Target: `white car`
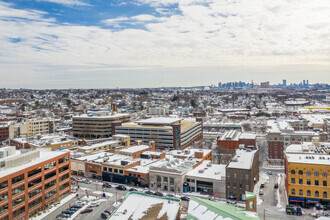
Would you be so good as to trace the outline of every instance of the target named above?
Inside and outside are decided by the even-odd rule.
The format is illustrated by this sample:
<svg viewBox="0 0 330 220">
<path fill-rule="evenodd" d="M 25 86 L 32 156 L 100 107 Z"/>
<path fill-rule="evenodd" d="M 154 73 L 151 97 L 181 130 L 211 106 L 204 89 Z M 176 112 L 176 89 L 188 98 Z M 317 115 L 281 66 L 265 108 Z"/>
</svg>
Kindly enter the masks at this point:
<svg viewBox="0 0 330 220">
<path fill-rule="evenodd" d="M 98 201 L 94 201 L 90 202 L 90 203 L 88 207 L 95 207 L 100 205 L 100 202 Z"/>
</svg>

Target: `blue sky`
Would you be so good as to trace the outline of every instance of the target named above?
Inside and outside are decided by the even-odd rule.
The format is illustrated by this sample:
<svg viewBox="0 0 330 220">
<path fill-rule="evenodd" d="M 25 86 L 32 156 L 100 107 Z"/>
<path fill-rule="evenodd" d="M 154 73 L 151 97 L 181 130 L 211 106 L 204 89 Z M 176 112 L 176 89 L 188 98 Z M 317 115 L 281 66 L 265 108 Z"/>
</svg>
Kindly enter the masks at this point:
<svg viewBox="0 0 330 220">
<path fill-rule="evenodd" d="M 269 80 L 275 84 L 286 78 L 290 83 L 308 79 L 312 82 L 321 82 L 330 83 L 330 2 L 325 0 L 308 1 L 272 0 L 256 0 L 252 2 L 239 0 L 75 0 L 0 0 L 0 87 L 13 88 L 91 88 L 185 86 L 215 84 L 220 81 L 262 81 Z"/>
</svg>

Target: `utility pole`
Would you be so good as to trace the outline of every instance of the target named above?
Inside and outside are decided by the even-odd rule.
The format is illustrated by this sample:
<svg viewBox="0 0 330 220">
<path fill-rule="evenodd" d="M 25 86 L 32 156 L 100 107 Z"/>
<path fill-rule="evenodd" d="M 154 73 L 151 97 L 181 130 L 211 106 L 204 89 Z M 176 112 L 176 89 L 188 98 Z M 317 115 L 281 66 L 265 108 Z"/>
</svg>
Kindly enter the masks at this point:
<svg viewBox="0 0 330 220">
<path fill-rule="evenodd" d="M 267 209 L 264 209 L 264 220 L 267 218 L 265 218 L 265 214 L 267 210 Z"/>
</svg>

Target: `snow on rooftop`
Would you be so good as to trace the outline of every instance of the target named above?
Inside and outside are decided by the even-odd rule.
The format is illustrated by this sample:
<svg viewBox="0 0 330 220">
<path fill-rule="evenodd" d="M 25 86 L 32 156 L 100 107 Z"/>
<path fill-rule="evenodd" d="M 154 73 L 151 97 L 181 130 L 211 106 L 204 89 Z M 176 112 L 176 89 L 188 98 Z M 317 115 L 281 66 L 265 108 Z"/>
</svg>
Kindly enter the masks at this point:
<svg viewBox="0 0 330 220">
<path fill-rule="evenodd" d="M 132 153 L 134 153 L 140 151 L 145 150 L 150 148 L 150 146 L 146 145 L 136 145 L 138 146 L 134 146 L 123 149 L 120 149 L 119 152 Z"/>
<path fill-rule="evenodd" d="M 126 198 L 120 206 L 111 217 L 110 220 L 120 220 L 125 219 L 138 220 L 142 218 L 153 219 L 160 219 L 165 218 L 163 219 L 175 220 L 179 210 L 180 206 L 180 202 L 176 200 L 171 200 L 170 203 L 168 199 L 156 197 L 135 193 L 129 193 Z"/>
<path fill-rule="evenodd" d="M 157 117 L 159 118 L 152 118 L 136 121 L 136 123 L 141 124 L 146 124 L 163 125 L 170 125 L 177 122 L 179 122 L 183 119 L 177 118 L 161 117 Z"/>
<path fill-rule="evenodd" d="M 236 154 L 232 160 L 228 165 L 228 168 L 247 169 L 251 169 L 252 167 L 253 162 L 254 158 L 254 154 L 255 154 L 257 150 L 241 149 L 237 149 L 236 152 Z"/>
<path fill-rule="evenodd" d="M 220 164 L 211 164 L 211 161 L 205 160 L 204 162 L 192 170 L 188 172 L 187 172 L 186 176 L 198 178 L 204 178 L 220 180 L 226 175 L 225 170 L 226 172 L 226 165 Z"/>
<path fill-rule="evenodd" d="M 112 141 L 107 141 L 99 143 L 93 144 L 94 145 L 80 147 L 79 149 L 82 149 L 87 150 L 99 147 L 104 147 L 102 146 L 110 145 L 114 144 L 121 143 L 120 140 L 110 140 Z"/>
</svg>

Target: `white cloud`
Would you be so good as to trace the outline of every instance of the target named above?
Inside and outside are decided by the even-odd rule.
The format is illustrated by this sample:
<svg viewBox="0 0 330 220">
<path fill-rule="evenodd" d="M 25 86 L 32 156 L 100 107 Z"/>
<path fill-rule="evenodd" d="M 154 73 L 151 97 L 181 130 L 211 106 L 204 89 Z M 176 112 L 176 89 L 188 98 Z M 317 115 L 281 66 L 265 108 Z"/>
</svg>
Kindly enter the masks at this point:
<svg viewBox="0 0 330 220">
<path fill-rule="evenodd" d="M 85 2 L 80 0 L 37 0 L 39 1 L 50 2 L 64 5 L 69 6 L 88 6 L 91 5 Z"/>
</svg>

